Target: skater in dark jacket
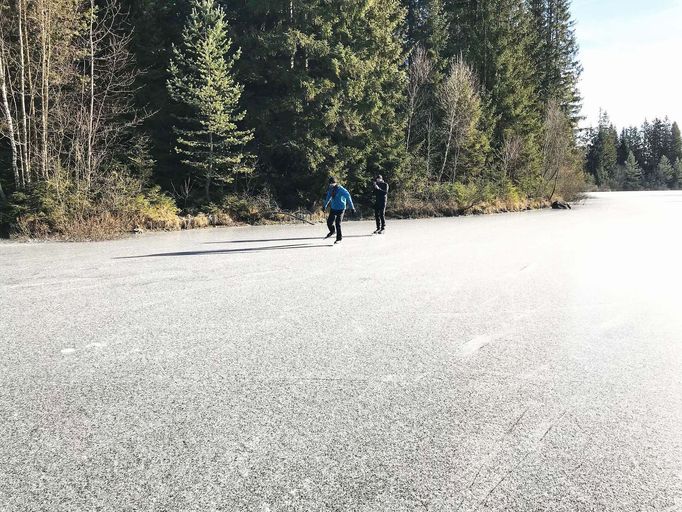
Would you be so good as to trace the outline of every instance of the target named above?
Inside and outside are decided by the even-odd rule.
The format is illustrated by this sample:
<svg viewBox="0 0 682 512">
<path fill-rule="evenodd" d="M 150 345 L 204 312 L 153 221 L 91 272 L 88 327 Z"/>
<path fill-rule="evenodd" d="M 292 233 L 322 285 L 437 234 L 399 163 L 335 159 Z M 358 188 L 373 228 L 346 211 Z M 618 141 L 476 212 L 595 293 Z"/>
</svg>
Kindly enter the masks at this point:
<svg viewBox="0 0 682 512">
<path fill-rule="evenodd" d="M 330 177 L 329 184 L 329 188 L 323 206 L 323 211 L 331 204 L 331 208 L 327 223 L 328 224 L 329 232 L 326 239 L 336 235 L 336 244 L 340 243 L 343 237 L 341 225 L 346 209 L 351 209 L 354 214 L 355 208 L 350 193 L 346 189 L 337 183 L 336 179 Z"/>
<path fill-rule="evenodd" d="M 383 234 L 386 226 L 385 214 L 387 203 L 387 198 L 389 187 L 380 174 L 373 181 L 373 190 L 375 197 L 375 210 L 376 228 L 375 234 Z"/>
</svg>

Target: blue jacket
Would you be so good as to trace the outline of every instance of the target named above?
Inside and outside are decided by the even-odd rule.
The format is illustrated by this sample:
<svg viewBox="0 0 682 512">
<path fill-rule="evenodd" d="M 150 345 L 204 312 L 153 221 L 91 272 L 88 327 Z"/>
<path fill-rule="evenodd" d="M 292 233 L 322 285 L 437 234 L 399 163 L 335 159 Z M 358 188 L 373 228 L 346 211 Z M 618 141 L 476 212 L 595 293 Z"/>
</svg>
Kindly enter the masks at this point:
<svg viewBox="0 0 682 512">
<path fill-rule="evenodd" d="M 334 187 L 330 186 L 327 193 L 324 204 L 324 209 L 328 208 L 330 201 L 332 210 L 345 210 L 349 208 L 354 211 L 354 205 L 350 193 L 345 188 L 340 185 L 337 186 L 336 194 L 332 198 L 332 194 Z"/>
</svg>

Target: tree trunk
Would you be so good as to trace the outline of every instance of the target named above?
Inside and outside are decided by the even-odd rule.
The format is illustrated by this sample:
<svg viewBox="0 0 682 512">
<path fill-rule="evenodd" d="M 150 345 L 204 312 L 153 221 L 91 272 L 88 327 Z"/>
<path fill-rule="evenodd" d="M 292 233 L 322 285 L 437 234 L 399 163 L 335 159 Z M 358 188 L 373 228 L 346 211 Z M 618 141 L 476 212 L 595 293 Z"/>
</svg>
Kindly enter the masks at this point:
<svg viewBox="0 0 682 512">
<path fill-rule="evenodd" d="M 214 148 L 213 135 L 212 132 L 209 136 L 210 145 L 209 162 L 209 170 L 206 177 L 205 184 L 205 196 L 207 203 L 210 202 L 210 189 L 212 177 L 214 169 Z"/>
<path fill-rule="evenodd" d="M 408 154 L 410 150 L 411 140 L 411 134 L 412 130 L 413 116 L 412 107 L 410 107 L 410 110 L 408 116 L 407 130 L 406 139 L 406 151 Z"/>
<path fill-rule="evenodd" d="M 95 104 L 95 54 L 94 31 L 95 8 L 96 10 L 95 0 L 91 0 L 90 24 L 89 35 L 90 66 L 89 103 L 88 129 L 86 162 L 87 182 L 88 188 L 90 188 L 93 171 L 93 151 Z"/>
<path fill-rule="evenodd" d="M 36 92 L 37 92 L 33 70 L 33 61 L 31 55 L 33 49 L 29 38 L 32 29 L 29 23 L 29 3 L 26 2 L 23 13 L 24 19 L 24 44 L 26 55 L 27 91 L 28 99 L 28 126 L 27 153 L 32 171 L 27 174 L 27 179 L 30 183 L 33 178 L 33 162 L 34 148 L 38 147 L 38 142 L 36 106 Z"/>
<path fill-rule="evenodd" d="M 48 151 L 49 101 L 50 83 L 50 54 L 51 50 L 50 35 L 50 21 L 49 4 L 43 0 L 41 3 L 42 27 L 41 33 L 42 55 L 41 97 L 41 119 L 42 123 L 41 132 L 41 170 L 44 179 L 48 179 Z"/>
<path fill-rule="evenodd" d="M 433 117 L 431 112 L 429 112 L 427 124 L 427 154 L 426 161 L 427 171 L 427 175 L 430 180 L 431 177 L 431 169 L 432 147 L 432 143 L 433 121 Z"/>
<path fill-rule="evenodd" d="M 459 143 L 455 151 L 453 167 L 451 178 L 451 182 L 453 183 L 456 181 L 457 175 L 457 168 L 458 166 L 461 149 Z"/>
<path fill-rule="evenodd" d="M 18 161 L 19 156 L 18 153 L 17 143 L 14 125 L 14 121 L 10 107 L 7 86 L 7 75 L 8 71 L 5 66 L 4 56 L 5 54 L 4 44 L 0 41 L 0 93 L 2 101 L 2 109 L 8 129 L 8 136 L 10 144 L 11 162 L 16 188 L 21 188 L 22 186 L 19 170 Z"/>
<path fill-rule="evenodd" d="M 555 177 L 554 179 L 553 188 L 548 200 L 548 201 L 552 201 L 552 200 L 556 193 L 558 186 L 559 172 L 557 172 Z"/>
<path fill-rule="evenodd" d="M 455 116 L 451 117 L 448 138 L 446 144 L 445 154 L 439 177 L 439 182 L 441 181 L 446 169 L 447 164 L 454 131 L 454 117 Z"/>
<path fill-rule="evenodd" d="M 293 29 L 294 21 L 294 4 L 293 0 L 290 0 L 289 5 L 289 14 L 290 28 Z M 295 48 L 292 52 L 290 60 L 290 68 L 293 70 L 295 66 L 295 60 L 296 50 Z"/>
<path fill-rule="evenodd" d="M 22 139 L 20 142 L 22 151 L 21 164 L 21 187 L 25 187 L 30 181 L 31 170 L 28 143 L 29 132 L 26 105 L 26 64 L 24 32 L 24 0 L 18 0 L 17 4 L 18 10 L 18 23 L 20 56 L 20 101 L 21 111 Z"/>
</svg>

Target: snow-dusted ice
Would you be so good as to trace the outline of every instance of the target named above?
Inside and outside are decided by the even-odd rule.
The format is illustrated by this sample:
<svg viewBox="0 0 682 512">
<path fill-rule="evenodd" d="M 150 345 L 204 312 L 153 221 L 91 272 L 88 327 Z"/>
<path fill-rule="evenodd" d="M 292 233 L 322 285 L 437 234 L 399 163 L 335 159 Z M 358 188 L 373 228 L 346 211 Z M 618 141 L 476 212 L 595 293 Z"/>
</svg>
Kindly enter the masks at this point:
<svg viewBox="0 0 682 512">
<path fill-rule="evenodd" d="M 324 225 L 240 228 L 144 235 L 126 240 L 86 244 L 0 242 L 0 511 L 140 510 L 189 511 L 281 510 L 444 511 L 506 510 L 601 511 L 678 510 L 682 498 L 682 193 L 595 194 L 571 211 L 545 211 L 453 219 L 390 221 L 385 237 L 370 237 L 374 222 L 347 222 L 342 250 L 331 250 Z"/>
</svg>

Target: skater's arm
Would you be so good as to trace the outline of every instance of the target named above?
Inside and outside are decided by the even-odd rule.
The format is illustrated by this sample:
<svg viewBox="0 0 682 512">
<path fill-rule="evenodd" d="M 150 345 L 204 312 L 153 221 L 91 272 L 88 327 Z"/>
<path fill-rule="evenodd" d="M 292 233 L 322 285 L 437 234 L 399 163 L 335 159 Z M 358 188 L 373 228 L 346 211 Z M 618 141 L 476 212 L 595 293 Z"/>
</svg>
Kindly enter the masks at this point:
<svg viewBox="0 0 682 512">
<path fill-rule="evenodd" d="M 328 206 L 331 200 L 331 188 L 329 188 L 325 198 L 323 206 L 323 210 L 325 210 Z"/>
<path fill-rule="evenodd" d="M 351 210 L 355 211 L 355 209 L 353 201 L 350 193 L 346 190 L 345 189 L 345 194 Z"/>
</svg>

